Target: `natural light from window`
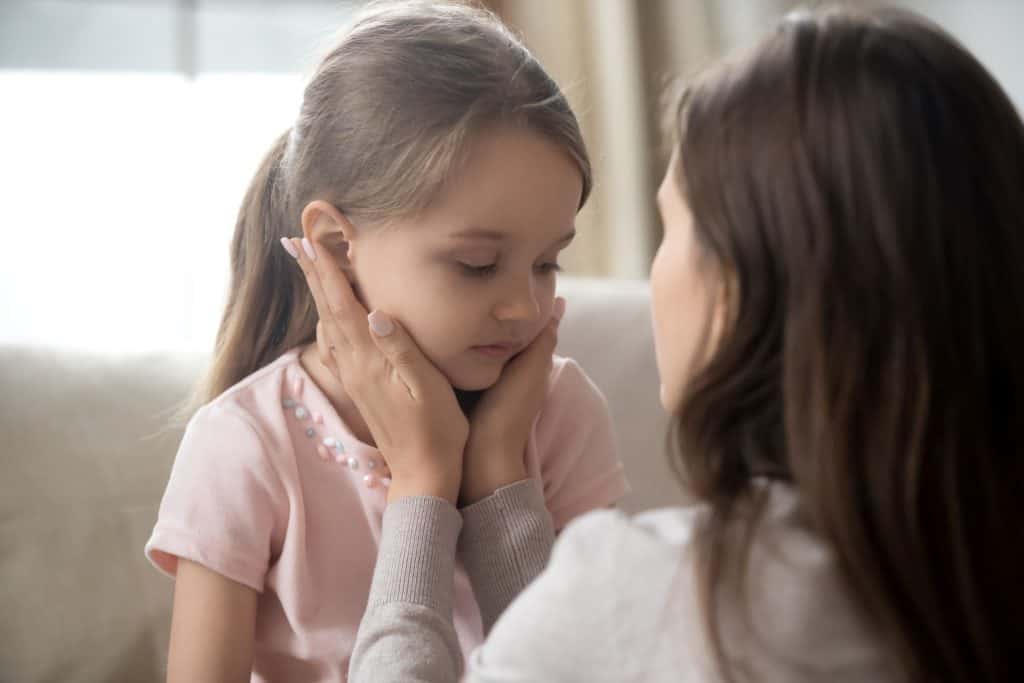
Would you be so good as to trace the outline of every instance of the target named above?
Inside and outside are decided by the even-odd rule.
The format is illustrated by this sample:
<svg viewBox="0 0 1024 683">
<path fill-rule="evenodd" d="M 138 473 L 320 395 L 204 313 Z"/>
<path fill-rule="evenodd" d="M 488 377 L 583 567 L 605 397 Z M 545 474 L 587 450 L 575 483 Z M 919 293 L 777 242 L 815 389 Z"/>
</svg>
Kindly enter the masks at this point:
<svg viewBox="0 0 1024 683">
<path fill-rule="evenodd" d="M 2 252 L 0 274 L 0 343 L 20 343 L 102 350 L 211 349 L 227 283 L 229 243 L 241 198 L 265 150 L 295 118 L 303 84 L 301 75 L 209 75 L 192 80 L 173 74 L 86 72 L 0 71 L 0 147 L 4 155 L 0 167 Z"/>
</svg>

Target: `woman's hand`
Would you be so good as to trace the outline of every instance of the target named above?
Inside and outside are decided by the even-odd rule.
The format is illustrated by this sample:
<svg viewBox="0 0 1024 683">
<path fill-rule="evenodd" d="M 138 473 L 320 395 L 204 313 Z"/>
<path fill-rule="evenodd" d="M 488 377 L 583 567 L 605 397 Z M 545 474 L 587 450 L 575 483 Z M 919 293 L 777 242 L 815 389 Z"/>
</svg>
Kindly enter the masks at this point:
<svg viewBox="0 0 1024 683">
<path fill-rule="evenodd" d="M 527 477 L 524 455 L 532 426 L 546 398 L 552 365 L 552 355 L 556 346 L 558 325 L 565 310 L 565 300 L 557 297 L 551 319 L 548 324 L 529 345 L 506 365 L 497 383 L 485 392 L 473 411 L 468 442 L 464 456 L 462 483 L 459 495 L 459 506 L 471 504 L 485 498 L 497 489 Z"/>
<path fill-rule="evenodd" d="M 331 258 L 327 249 L 316 247 L 311 241 L 294 239 L 286 250 L 297 259 L 312 292 L 320 319 L 317 330 L 320 361 L 336 375 L 364 419 L 391 473 L 392 482 L 388 494 L 389 502 L 407 496 L 430 495 L 456 502 L 462 476 L 462 460 L 469 428 L 449 382 L 425 356 L 400 324 L 378 310 L 369 316 L 354 294 L 346 276 Z"/>
</svg>

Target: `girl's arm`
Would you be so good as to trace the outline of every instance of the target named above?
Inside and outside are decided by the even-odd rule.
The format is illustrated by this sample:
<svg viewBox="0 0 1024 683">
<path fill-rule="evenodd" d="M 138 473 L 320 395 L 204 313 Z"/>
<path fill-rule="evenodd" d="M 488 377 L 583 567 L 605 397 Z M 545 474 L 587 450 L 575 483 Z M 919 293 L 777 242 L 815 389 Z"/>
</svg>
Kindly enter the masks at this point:
<svg viewBox="0 0 1024 683">
<path fill-rule="evenodd" d="M 233 683 L 248 683 L 251 677 L 256 610 L 258 594 L 254 589 L 231 580 L 203 566 L 185 559 L 179 559 L 176 576 L 168 662 L 167 683 Z"/>
</svg>

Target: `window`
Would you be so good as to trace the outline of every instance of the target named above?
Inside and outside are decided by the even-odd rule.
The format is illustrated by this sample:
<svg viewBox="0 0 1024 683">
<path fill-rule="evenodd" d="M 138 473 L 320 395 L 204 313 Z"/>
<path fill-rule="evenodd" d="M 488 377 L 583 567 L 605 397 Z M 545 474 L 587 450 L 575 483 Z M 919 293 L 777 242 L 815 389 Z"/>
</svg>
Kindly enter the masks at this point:
<svg viewBox="0 0 1024 683">
<path fill-rule="evenodd" d="M 40 2 L 9 0 L 0 6 L 0 139 L 0 239 L 0 343 L 40 344 L 102 350 L 211 349 L 228 277 L 228 247 L 239 203 L 253 173 L 272 140 L 290 125 L 297 112 L 305 75 L 356 3 L 237 0 L 56 1 Z"/>
</svg>

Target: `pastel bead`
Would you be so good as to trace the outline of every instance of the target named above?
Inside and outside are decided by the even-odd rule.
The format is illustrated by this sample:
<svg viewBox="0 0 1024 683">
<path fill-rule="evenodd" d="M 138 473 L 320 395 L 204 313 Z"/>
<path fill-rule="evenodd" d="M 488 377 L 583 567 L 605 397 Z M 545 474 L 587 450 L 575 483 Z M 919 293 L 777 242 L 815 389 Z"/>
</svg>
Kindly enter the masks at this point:
<svg viewBox="0 0 1024 683">
<path fill-rule="evenodd" d="M 367 468 L 371 470 L 375 469 L 377 466 L 377 462 L 375 459 L 371 458 L 367 460 Z"/>
<path fill-rule="evenodd" d="M 343 445 L 340 440 L 336 440 L 334 445 L 334 449 L 339 453 L 344 453 L 345 451 Z"/>
<path fill-rule="evenodd" d="M 309 417 L 309 413 L 307 409 L 302 406 L 298 406 L 295 410 L 295 415 L 298 419 L 303 420 L 307 419 Z"/>
<path fill-rule="evenodd" d="M 335 444 L 336 440 L 332 437 L 328 436 L 322 440 L 322 444 L 328 448 L 333 448 Z"/>
<path fill-rule="evenodd" d="M 326 447 L 322 445 L 317 445 L 317 453 L 321 460 L 326 461 L 331 460 L 331 455 L 329 451 Z"/>
<path fill-rule="evenodd" d="M 349 457 L 347 460 L 347 465 L 351 470 L 355 471 L 359 469 L 359 461 L 354 457 Z"/>
<path fill-rule="evenodd" d="M 322 413 L 317 412 L 312 412 L 313 421 L 317 424 L 323 424 L 324 420 Z"/>
<path fill-rule="evenodd" d="M 381 478 L 381 484 L 386 488 L 390 486 L 392 481 L 393 480 L 389 477 L 385 477 Z"/>
<path fill-rule="evenodd" d="M 347 459 L 345 455 L 342 453 L 337 453 L 333 456 L 336 463 L 347 463 Z"/>
<path fill-rule="evenodd" d="M 287 398 L 282 401 L 283 408 L 289 409 L 293 408 L 297 405 L 295 401 L 291 398 Z"/>
<path fill-rule="evenodd" d="M 380 484 L 380 480 L 374 474 L 368 474 L 363 477 L 363 481 L 365 485 L 369 488 L 376 488 Z"/>
<path fill-rule="evenodd" d="M 313 438 L 316 436 L 316 431 L 314 428 L 310 427 L 305 430 L 306 437 Z"/>
</svg>

